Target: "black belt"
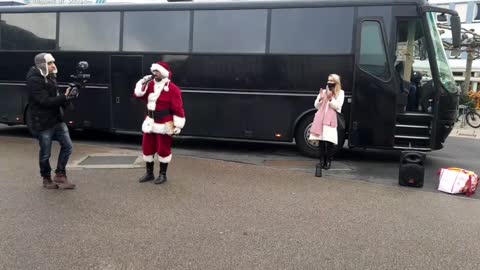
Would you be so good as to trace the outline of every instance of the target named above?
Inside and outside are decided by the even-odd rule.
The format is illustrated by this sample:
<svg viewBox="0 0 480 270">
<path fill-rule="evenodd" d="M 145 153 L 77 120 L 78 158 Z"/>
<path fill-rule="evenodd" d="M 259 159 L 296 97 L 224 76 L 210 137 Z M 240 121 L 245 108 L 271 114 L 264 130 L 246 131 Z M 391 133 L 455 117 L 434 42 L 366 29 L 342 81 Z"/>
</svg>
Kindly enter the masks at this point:
<svg viewBox="0 0 480 270">
<path fill-rule="evenodd" d="M 155 120 L 160 120 L 165 117 L 168 116 L 172 115 L 172 114 L 171 110 L 167 109 L 159 111 L 153 111 L 147 110 L 147 116 Z"/>
</svg>

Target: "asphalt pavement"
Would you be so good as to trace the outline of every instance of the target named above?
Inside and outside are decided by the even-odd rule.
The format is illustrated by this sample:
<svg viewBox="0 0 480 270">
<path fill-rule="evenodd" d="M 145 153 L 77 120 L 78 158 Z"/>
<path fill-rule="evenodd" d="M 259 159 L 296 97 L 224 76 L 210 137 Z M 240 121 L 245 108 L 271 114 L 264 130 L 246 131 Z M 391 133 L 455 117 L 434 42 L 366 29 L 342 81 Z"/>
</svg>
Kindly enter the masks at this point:
<svg viewBox="0 0 480 270">
<path fill-rule="evenodd" d="M 356 179 L 341 176 L 342 163 L 349 165 L 339 157 L 337 169 L 321 178 L 314 177 L 305 164 L 315 161 L 289 155 L 289 146 L 278 151 L 275 159 L 267 158 L 260 164 L 250 164 L 176 152 L 168 171 L 169 180 L 165 185 L 142 184 L 135 181 L 144 171 L 140 160 L 128 167 L 87 168 L 79 165 L 88 156 L 134 156 L 140 154 L 136 147 L 109 147 L 75 141 L 74 152 L 69 167 L 69 178 L 79 186 L 74 190 L 47 190 L 42 188 L 38 172 L 38 147 L 36 141 L 25 136 L 1 135 L 0 143 L 0 269 L 477 269 L 480 262 L 478 255 L 480 235 L 480 201 L 462 196 L 455 196 L 429 190 L 400 187 L 396 185 Z M 451 138 L 446 149 L 429 154 L 429 159 L 435 166 L 444 164 L 457 165 L 458 156 L 450 153 L 449 147 L 460 151 L 466 160 L 479 157 L 473 152 L 479 141 L 469 140 L 470 144 L 465 144 L 464 138 Z M 378 157 L 378 163 L 388 166 L 381 162 L 385 158 L 370 150 L 358 155 L 362 162 L 375 163 L 362 157 Z M 458 165 L 477 167 L 477 161 Z M 57 145 L 53 149 L 52 166 L 56 159 Z M 182 143 L 178 143 L 177 152 L 182 152 Z M 205 152 L 205 147 L 198 147 L 196 151 Z M 290 163 L 286 168 L 282 162 Z"/>
</svg>

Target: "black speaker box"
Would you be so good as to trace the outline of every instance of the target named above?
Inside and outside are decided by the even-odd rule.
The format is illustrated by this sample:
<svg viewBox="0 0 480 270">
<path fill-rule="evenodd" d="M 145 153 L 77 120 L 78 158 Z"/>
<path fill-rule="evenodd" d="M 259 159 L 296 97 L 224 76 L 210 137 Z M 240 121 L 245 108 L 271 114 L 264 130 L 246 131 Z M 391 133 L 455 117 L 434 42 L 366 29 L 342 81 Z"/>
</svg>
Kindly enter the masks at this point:
<svg viewBox="0 0 480 270">
<path fill-rule="evenodd" d="M 424 174 L 425 170 L 424 165 L 425 157 L 425 153 L 420 152 L 416 151 L 403 151 L 401 155 L 400 161 L 399 176 L 399 185 L 403 186 L 414 187 L 418 188 L 423 187 L 424 181 Z"/>
</svg>

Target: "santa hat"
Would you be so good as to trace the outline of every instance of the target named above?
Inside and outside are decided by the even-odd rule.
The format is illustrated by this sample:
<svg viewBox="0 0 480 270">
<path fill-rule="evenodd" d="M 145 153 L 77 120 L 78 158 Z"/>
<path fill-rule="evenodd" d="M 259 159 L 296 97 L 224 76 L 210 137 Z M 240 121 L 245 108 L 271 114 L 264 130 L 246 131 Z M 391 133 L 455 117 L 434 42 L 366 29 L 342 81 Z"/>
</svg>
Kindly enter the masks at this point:
<svg viewBox="0 0 480 270">
<path fill-rule="evenodd" d="M 54 62 L 55 60 L 51 54 L 47 53 L 39 53 L 41 54 L 37 54 L 34 58 L 35 65 L 38 70 L 40 71 L 41 75 L 45 77 L 49 75 L 48 67 L 48 63 L 50 62 Z M 53 74 L 56 74 L 57 72 L 56 68 L 53 72 Z"/>
<path fill-rule="evenodd" d="M 168 64 L 164 62 L 160 62 L 154 63 L 151 66 L 151 72 L 158 71 L 161 75 L 163 79 L 162 78 L 162 82 L 164 80 L 166 81 L 164 89 L 166 91 L 170 90 L 169 89 L 168 84 L 169 86 L 171 75 L 170 68 Z"/>
</svg>

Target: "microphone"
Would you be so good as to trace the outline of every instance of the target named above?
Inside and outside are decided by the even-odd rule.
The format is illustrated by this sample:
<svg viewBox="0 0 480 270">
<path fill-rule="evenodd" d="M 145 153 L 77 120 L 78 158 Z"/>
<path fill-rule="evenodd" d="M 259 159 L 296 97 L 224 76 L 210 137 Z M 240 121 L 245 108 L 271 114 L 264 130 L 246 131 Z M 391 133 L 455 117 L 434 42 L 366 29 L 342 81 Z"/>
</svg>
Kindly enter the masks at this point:
<svg viewBox="0 0 480 270">
<path fill-rule="evenodd" d="M 150 75 L 150 78 L 146 81 L 142 84 L 145 85 L 146 85 L 156 77 L 154 75 Z"/>
</svg>

